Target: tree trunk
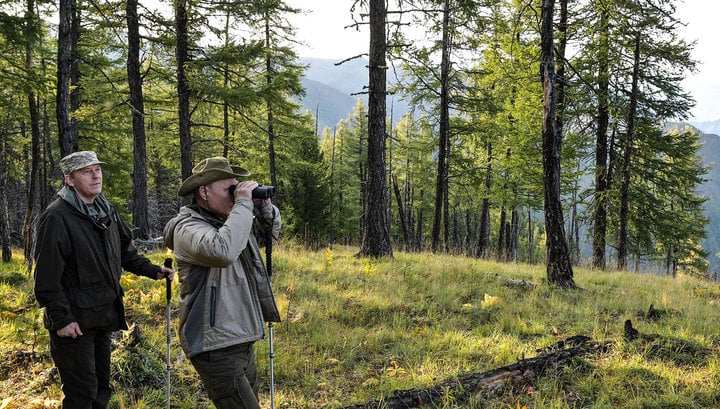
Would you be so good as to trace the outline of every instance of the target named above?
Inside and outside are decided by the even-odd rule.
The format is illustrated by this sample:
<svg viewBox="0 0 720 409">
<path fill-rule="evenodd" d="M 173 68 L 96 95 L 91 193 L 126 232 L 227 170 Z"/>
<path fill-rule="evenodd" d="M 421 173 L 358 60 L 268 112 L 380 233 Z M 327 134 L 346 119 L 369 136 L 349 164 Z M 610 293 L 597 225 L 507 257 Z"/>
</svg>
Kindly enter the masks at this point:
<svg viewBox="0 0 720 409">
<path fill-rule="evenodd" d="M 449 142 L 449 100 L 448 96 L 449 88 L 450 50 L 449 19 L 450 9 L 449 0 L 445 0 L 443 12 L 442 39 L 442 48 L 440 82 L 440 102 L 439 129 L 438 158 L 435 199 L 435 209 L 433 223 L 431 248 L 433 252 L 437 252 L 439 246 L 440 234 L 443 223 L 447 224 L 448 220 L 443 220 L 443 213 L 447 214 L 445 205 L 448 191 L 448 168 L 446 164 L 449 154 L 448 150 Z"/>
<path fill-rule="evenodd" d="M 190 112 L 189 100 L 190 92 L 186 77 L 186 68 L 189 61 L 188 20 L 187 0 L 174 0 L 175 21 L 176 35 L 176 52 L 178 104 L 178 115 L 179 135 L 181 162 L 181 176 L 183 180 L 191 175 L 193 166 Z"/>
<path fill-rule="evenodd" d="M 504 203 L 500 209 L 500 214 L 498 230 L 498 237 L 497 250 L 496 256 L 498 259 L 502 259 L 504 252 L 506 241 L 506 226 L 507 214 Z"/>
<path fill-rule="evenodd" d="M 592 267 L 604 271 L 606 267 L 606 258 L 605 254 L 607 223 L 607 201 L 606 192 L 608 188 L 608 130 L 609 118 L 608 95 L 609 91 L 608 32 L 608 13 L 604 8 L 600 13 L 601 38 L 598 62 L 598 90 L 597 94 L 598 104 L 595 157 L 595 181 L 592 247 Z"/>
<path fill-rule="evenodd" d="M 476 256 L 482 258 L 487 258 L 490 244 L 490 202 L 489 197 L 492 180 L 492 152 L 493 146 L 491 142 L 488 142 L 487 147 L 487 165 L 485 177 L 485 193 L 482 202 L 482 207 L 480 217 Z"/>
<path fill-rule="evenodd" d="M 623 169 L 622 180 L 620 190 L 620 225 L 618 243 L 618 262 L 617 266 L 618 270 L 625 270 L 627 266 L 628 242 L 629 195 L 629 190 L 631 170 L 631 160 L 635 129 L 635 119 L 637 107 L 639 69 L 640 61 L 640 54 L 641 36 L 639 32 L 635 36 L 634 66 L 633 67 L 632 86 L 630 98 L 626 136 L 623 154 Z"/>
<path fill-rule="evenodd" d="M 77 106 L 77 63 L 77 45 L 79 33 L 75 30 L 79 29 L 79 14 L 76 0 L 59 0 L 58 50 L 56 104 L 56 118 L 58 126 L 58 139 L 61 158 L 78 150 L 78 144 L 77 121 L 72 118 L 73 108 Z"/>
<path fill-rule="evenodd" d="M 31 272 L 33 267 L 34 245 L 37 215 L 38 195 L 39 191 L 38 184 L 41 161 L 41 152 L 40 115 L 35 92 L 32 88 L 27 95 L 30 118 L 31 142 L 31 149 L 30 158 L 31 162 L 30 171 L 28 176 L 27 199 L 26 209 L 23 226 L 23 235 L 24 257 L 28 265 L 27 271 Z M 34 72 L 34 67 L 32 43 L 29 40 L 26 45 L 26 57 L 25 66 L 28 72 Z M 35 18 L 35 0 L 27 0 L 27 16 L 28 20 Z M 29 21 L 26 24 L 28 31 L 31 26 Z M 31 35 L 27 32 L 26 37 L 30 39 Z"/>
<path fill-rule="evenodd" d="M 543 83 L 543 122 L 542 137 L 544 188 L 544 205 L 547 240 L 546 246 L 547 252 L 547 274 L 548 282 L 559 287 L 575 287 L 569 251 L 565 237 L 560 188 L 560 157 L 561 145 L 559 136 L 556 129 L 556 111 L 555 74 L 553 56 L 553 26 L 554 0 L 543 0 L 541 18 L 541 76 Z"/>
<path fill-rule="evenodd" d="M 405 249 L 408 250 L 410 247 L 410 238 L 408 226 L 406 218 L 400 190 L 398 184 L 398 180 L 397 175 L 393 174 L 392 177 L 392 182 L 396 199 L 402 234 L 405 245 Z"/>
<path fill-rule="evenodd" d="M 386 216 L 386 178 L 385 174 L 386 128 L 386 19 L 387 13 L 385 0 L 369 0 L 370 16 L 369 78 L 368 113 L 368 129 L 367 192 L 366 221 L 361 244 L 360 255 L 375 257 L 392 256 L 388 222 Z"/>
<path fill-rule="evenodd" d="M 268 150 L 268 159 L 271 185 L 275 186 L 277 185 L 276 158 L 274 142 L 275 141 L 274 126 L 273 109 L 270 98 L 266 98 L 267 118 Z M 271 53 L 270 30 L 270 20 L 268 15 L 265 16 L 265 28 L 266 64 L 266 83 L 269 88 L 273 81 Z M 273 202 L 277 203 L 277 198 L 273 197 Z"/>
<path fill-rule="evenodd" d="M 2 262 L 10 262 L 12 258 L 12 250 L 10 232 L 10 216 L 9 201 L 7 195 L 8 180 L 7 161 L 7 151 L 6 147 L 7 135 L 0 135 L 0 191 L 4 193 L 0 197 L 0 230 L 1 256 Z"/>
<path fill-rule="evenodd" d="M 128 30 L 128 55 L 127 66 L 133 134 L 133 157 L 132 218 L 135 229 L 135 238 L 148 239 L 150 235 L 148 220 L 147 197 L 147 159 L 143 93 L 142 86 L 143 81 L 140 71 L 140 43 L 139 24 L 137 10 L 138 0 L 126 0 L 126 14 Z"/>
</svg>

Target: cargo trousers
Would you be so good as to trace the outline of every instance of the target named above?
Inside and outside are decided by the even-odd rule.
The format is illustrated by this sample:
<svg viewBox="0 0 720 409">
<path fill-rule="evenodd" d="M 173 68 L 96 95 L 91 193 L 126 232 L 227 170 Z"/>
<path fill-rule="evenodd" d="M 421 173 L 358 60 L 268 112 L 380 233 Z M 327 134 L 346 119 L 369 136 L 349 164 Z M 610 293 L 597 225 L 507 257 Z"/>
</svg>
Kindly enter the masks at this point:
<svg viewBox="0 0 720 409">
<path fill-rule="evenodd" d="M 51 355 L 60 375 L 64 396 L 62 409 L 106 409 L 112 392 L 110 381 L 111 332 L 96 330 L 83 330 L 83 335 L 75 338 L 57 336 L 56 331 L 50 331 L 50 343 Z"/>
<path fill-rule="evenodd" d="M 218 409 L 260 409 L 257 394 L 257 372 L 253 343 L 245 343 L 216 350 L 206 352 L 193 356 L 190 360 L 200 377 L 209 397 Z"/>
</svg>

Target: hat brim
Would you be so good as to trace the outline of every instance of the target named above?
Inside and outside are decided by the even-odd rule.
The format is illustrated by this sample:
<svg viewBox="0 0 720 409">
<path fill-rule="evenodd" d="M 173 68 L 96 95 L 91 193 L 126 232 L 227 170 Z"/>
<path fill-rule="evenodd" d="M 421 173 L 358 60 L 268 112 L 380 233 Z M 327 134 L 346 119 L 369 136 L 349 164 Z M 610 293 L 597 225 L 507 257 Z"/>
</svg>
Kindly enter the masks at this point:
<svg viewBox="0 0 720 409">
<path fill-rule="evenodd" d="M 232 173 L 224 170 L 216 169 L 210 169 L 193 174 L 182 183 L 177 194 L 180 198 L 189 195 L 197 188 L 219 180 L 236 178 L 248 176 L 251 174 L 247 169 L 237 166 L 232 166 Z"/>
</svg>

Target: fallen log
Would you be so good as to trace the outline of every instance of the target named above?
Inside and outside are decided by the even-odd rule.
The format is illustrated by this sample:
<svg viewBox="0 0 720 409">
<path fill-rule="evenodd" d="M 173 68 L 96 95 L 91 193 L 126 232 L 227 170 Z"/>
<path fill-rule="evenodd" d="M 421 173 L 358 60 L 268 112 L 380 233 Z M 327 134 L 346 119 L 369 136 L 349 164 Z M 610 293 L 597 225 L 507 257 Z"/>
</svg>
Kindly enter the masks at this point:
<svg viewBox="0 0 720 409">
<path fill-rule="evenodd" d="M 496 396 L 508 387 L 528 384 L 538 377 L 542 375 L 549 369 L 555 369 L 567 364 L 572 358 L 594 351 L 605 350 L 606 346 L 592 342 L 590 338 L 578 335 L 559 342 L 553 346 L 544 348 L 545 353 L 530 359 L 522 359 L 515 363 L 485 372 L 467 375 L 459 378 L 450 380 L 428 388 L 396 391 L 391 396 L 375 401 L 345 407 L 345 409 L 375 409 L 379 408 L 398 409 L 417 408 L 435 401 L 445 395 L 461 392 L 468 393 L 475 397 L 489 397 Z"/>
</svg>

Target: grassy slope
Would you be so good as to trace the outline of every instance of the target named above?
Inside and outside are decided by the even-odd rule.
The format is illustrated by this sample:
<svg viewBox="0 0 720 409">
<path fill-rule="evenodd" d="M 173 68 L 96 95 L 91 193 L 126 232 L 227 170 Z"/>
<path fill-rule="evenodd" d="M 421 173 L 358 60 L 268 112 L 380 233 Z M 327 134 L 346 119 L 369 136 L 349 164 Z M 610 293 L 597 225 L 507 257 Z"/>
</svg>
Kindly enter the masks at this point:
<svg viewBox="0 0 720 409">
<path fill-rule="evenodd" d="M 285 321 L 274 330 L 276 397 L 276 408 L 334 408 L 382 398 L 395 390 L 426 387 L 464 374 L 485 371 L 537 355 L 536 350 L 573 335 L 586 335 L 598 341 L 610 341 L 611 350 L 576 359 L 571 366 L 554 371 L 528 385 L 518 385 L 493 398 L 449 397 L 428 407 L 535 408 L 720 408 L 720 318 L 717 313 L 720 291 L 717 285 L 685 277 L 675 279 L 624 273 L 603 273 L 577 269 L 574 278 L 584 291 L 564 291 L 546 286 L 544 267 L 486 262 L 452 256 L 396 253 L 394 260 L 373 261 L 353 258 L 355 248 L 337 248 L 333 251 L 307 252 L 288 246 L 277 246 L 274 255 L 274 288 Z M 3 265 L 0 277 L 0 352 L 4 358 L 0 366 L 0 409 L 58 407 L 61 394 L 47 351 L 47 333 L 39 327 L 40 316 L 31 296 L 32 281 L 11 272 L 25 269 L 21 264 Z M 118 391 L 111 408 L 164 408 L 165 390 L 165 295 L 162 283 L 124 276 L 129 321 L 136 324 L 140 338 L 120 333 L 113 354 L 114 383 Z M 173 408 L 210 408 L 196 375 L 179 348 L 174 321 L 172 343 L 172 367 Z M 262 404 L 269 408 L 268 341 L 257 343 L 257 361 L 263 383 L 260 391 Z M 637 340 L 631 343 L 622 340 L 623 322 L 629 318 L 641 332 L 661 335 L 654 341 Z M 506 287 L 504 278 L 528 280 L 540 284 L 533 290 Z M 651 304 L 667 313 L 658 321 L 647 321 L 639 317 Z M 151 257 L 160 263 L 166 254 L 156 254 Z"/>
</svg>

